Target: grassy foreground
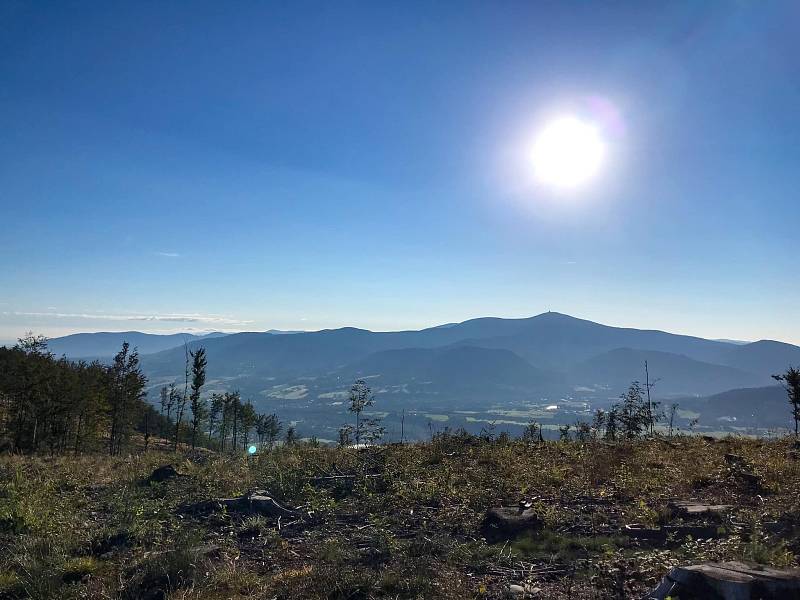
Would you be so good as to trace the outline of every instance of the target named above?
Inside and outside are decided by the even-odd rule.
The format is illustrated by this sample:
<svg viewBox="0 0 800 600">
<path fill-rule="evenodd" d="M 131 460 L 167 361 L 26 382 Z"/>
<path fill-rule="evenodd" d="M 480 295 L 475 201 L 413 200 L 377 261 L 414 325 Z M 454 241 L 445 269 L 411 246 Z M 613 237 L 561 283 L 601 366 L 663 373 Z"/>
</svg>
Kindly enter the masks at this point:
<svg viewBox="0 0 800 600">
<path fill-rule="evenodd" d="M 655 584 L 670 566 L 702 560 L 740 558 L 780 566 L 796 565 L 800 551 L 800 463 L 789 441 L 675 439 L 640 441 L 624 444 L 482 440 L 474 437 L 440 436 L 431 443 L 352 450 L 298 444 L 245 460 L 208 453 L 187 454 L 149 453 L 120 458 L 102 456 L 0 457 L 0 598 L 139 598 L 162 599 L 285 598 L 499 598 L 524 588 L 526 598 L 635 598 Z M 682 521 L 667 509 L 669 500 L 690 498 L 735 505 L 731 513 L 715 524 L 718 539 L 671 538 L 656 543 L 624 536 L 624 525 L 635 523 L 645 528 Z M 215 511 L 186 511 L 185 506 L 213 498 L 234 496 L 253 489 L 267 489 L 285 505 L 303 509 L 303 518 L 279 524 L 265 517 Z M 544 530 L 492 545 L 483 541 L 479 526 L 488 507 L 517 504 L 528 499 L 544 522 Z M 161 483 L 146 482 L 154 467 L 172 462 L 184 476 Z"/>
</svg>

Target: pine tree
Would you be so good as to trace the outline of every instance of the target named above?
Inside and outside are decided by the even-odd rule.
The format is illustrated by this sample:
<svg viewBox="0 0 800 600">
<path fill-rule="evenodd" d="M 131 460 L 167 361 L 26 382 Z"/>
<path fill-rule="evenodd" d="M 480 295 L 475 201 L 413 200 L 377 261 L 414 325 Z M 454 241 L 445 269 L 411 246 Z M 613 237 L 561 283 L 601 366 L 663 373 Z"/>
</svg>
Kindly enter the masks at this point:
<svg viewBox="0 0 800 600">
<path fill-rule="evenodd" d="M 265 425 L 266 435 L 268 442 L 269 450 L 272 450 L 283 428 L 283 424 L 275 413 L 274 413 L 265 417 Z"/>
<path fill-rule="evenodd" d="M 192 424 L 191 447 L 195 449 L 198 429 L 207 417 L 207 409 L 205 401 L 201 399 L 201 389 L 205 383 L 207 362 L 205 348 L 201 348 L 191 353 L 192 361 L 192 378 L 190 400 L 190 406 L 192 414 Z"/>
<path fill-rule="evenodd" d="M 297 436 L 295 426 L 291 426 L 286 430 L 285 443 L 286 446 L 293 446 L 297 441 Z"/>
<path fill-rule="evenodd" d="M 160 389 L 160 413 L 162 417 L 164 416 L 167 411 L 168 403 L 168 390 L 166 386 L 162 386 Z M 163 426 L 163 421 L 161 421 L 160 426 L 160 435 L 163 439 L 164 435 Z M 166 416 L 169 418 L 169 414 L 167 412 Z"/>
<path fill-rule="evenodd" d="M 189 389 L 190 367 L 190 353 L 188 349 L 188 345 L 184 342 L 185 362 L 185 379 L 183 393 L 176 397 L 176 410 L 175 427 L 174 450 L 177 451 L 179 442 L 180 430 L 188 399 Z"/>
<path fill-rule="evenodd" d="M 214 425 L 223 412 L 224 402 L 223 396 L 217 394 L 213 394 L 211 400 L 210 409 L 208 413 L 208 436 L 209 442 L 211 442 L 214 429 Z"/>
<path fill-rule="evenodd" d="M 364 413 L 364 409 L 374 405 L 375 401 L 374 397 L 370 388 L 363 379 L 357 379 L 351 388 L 349 398 L 350 404 L 348 410 L 355 415 L 356 423 L 353 433 L 356 447 L 360 446 L 362 439 L 369 443 L 376 442 L 382 435 L 385 429 L 379 424 L 380 420 L 376 418 L 365 418 Z"/>
<path fill-rule="evenodd" d="M 247 403 L 242 406 L 240 415 L 241 429 L 241 447 L 246 448 L 249 446 L 250 432 L 256 424 L 257 416 L 252 404 L 249 400 Z"/>
<path fill-rule="evenodd" d="M 110 418 L 109 450 L 111 454 L 118 454 L 128 441 L 145 393 L 146 380 L 140 369 L 138 353 L 135 349 L 131 351 L 128 343 L 124 342 L 121 350 L 115 357 L 109 372 L 110 384 L 109 400 L 111 413 Z"/>
<path fill-rule="evenodd" d="M 791 407 L 792 415 L 794 422 L 796 438 L 800 437 L 800 368 L 790 367 L 784 373 L 771 376 L 777 381 L 781 382 L 787 393 L 789 403 Z"/>
</svg>

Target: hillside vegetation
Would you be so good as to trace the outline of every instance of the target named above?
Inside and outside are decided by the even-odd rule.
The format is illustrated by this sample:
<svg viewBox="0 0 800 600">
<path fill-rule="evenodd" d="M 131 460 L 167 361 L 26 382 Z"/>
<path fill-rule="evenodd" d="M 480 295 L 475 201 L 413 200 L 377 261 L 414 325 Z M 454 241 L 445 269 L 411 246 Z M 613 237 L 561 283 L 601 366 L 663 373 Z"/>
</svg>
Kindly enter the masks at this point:
<svg viewBox="0 0 800 600">
<path fill-rule="evenodd" d="M 0 459 L 0 598 L 138 598 L 203 599 L 246 598 L 498 598 L 510 595 L 545 598 L 638 598 L 673 565 L 701 560 L 741 558 L 779 566 L 796 565 L 800 548 L 800 460 L 792 442 L 680 437 L 622 442 L 540 442 L 446 432 L 423 444 L 374 446 L 359 450 L 297 443 L 262 451 L 255 457 L 225 456 L 205 450 L 177 454 L 151 440 L 150 451 L 121 456 L 5 456 Z M 488 508 L 522 503 L 534 513 L 537 527 L 495 540 L 482 525 Z M 244 510 L 227 509 L 210 501 L 264 489 L 282 506 L 296 512 L 280 519 Z M 691 499 L 733 506 L 721 514 L 692 520 L 670 508 L 670 501 Z M 181 475 L 159 481 L 148 479 L 153 469 L 167 463 L 173 463 Z"/>
<path fill-rule="evenodd" d="M 485 424 L 495 422 L 513 434 L 520 434 L 530 418 L 545 422 L 545 435 L 555 437 L 558 425 L 589 419 L 596 410 L 606 410 L 633 380 L 656 382 L 651 394 L 666 407 L 678 403 L 675 427 L 710 434 L 726 433 L 764 435 L 790 425 L 784 406 L 775 411 L 773 401 L 757 412 L 750 408 L 775 395 L 773 376 L 800 361 L 800 346 L 765 340 L 739 344 L 656 331 L 612 327 L 558 313 L 550 312 L 523 319 L 481 318 L 415 331 L 375 332 L 351 327 L 278 336 L 278 332 L 163 336 L 133 332 L 81 334 L 48 340 L 47 349 L 57 361 L 63 354 L 71 361 L 87 354 L 107 354 L 94 369 L 102 369 L 125 341 L 138 355 L 148 401 L 169 419 L 181 414 L 179 402 L 164 401 L 163 391 L 175 388 L 170 398 L 186 397 L 186 355 L 203 349 L 209 367 L 200 400 L 211 408 L 214 398 L 237 392 L 243 404 L 257 413 L 277 415 L 296 426 L 299 436 L 335 441 L 341 424 L 348 419 L 343 401 L 353 380 L 366 379 L 374 391 L 390 441 L 425 439 L 441 424 L 478 433 Z M 724 395 L 727 391 L 737 397 L 727 410 Z"/>
</svg>

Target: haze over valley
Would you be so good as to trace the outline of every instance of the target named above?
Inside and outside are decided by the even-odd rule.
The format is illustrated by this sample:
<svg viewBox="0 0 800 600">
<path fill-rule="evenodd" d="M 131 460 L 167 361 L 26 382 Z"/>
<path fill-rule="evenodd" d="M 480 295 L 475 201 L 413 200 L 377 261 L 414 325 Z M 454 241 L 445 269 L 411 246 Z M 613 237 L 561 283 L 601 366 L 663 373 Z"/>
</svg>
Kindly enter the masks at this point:
<svg viewBox="0 0 800 600">
<path fill-rule="evenodd" d="M 109 359 L 126 340 L 139 349 L 152 403 L 157 400 L 159 387 L 182 380 L 186 350 L 207 349 L 208 377 L 205 395 L 237 390 L 261 412 L 276 412 L 295 423 L 300 435 L 335 441 L 338 428 L 347 420 L 347 396 L 355 379 L 366 379 L 376 396 L 375 411 L 382 417 L 391 437 L 422 438 L 446 427 L 479 431 L 488 427 L 518 433 L 532 420 L 541 423 L 552 436 L 561 425 L 589 419 L 597 408 L 606 410 L 635 379 L 645 384 L 647 361 L 653 396 L 666 409 L 678 403 L 675 426 L 695 431 L 764 434 L 790 426 L 783 391 L 770 376 L 800 361 L 800 347 L 767 339 L 747 344 L 713 340 L 658 331 L 611 327 L 551 311 L 526 319 L 482 318 L 415 331 L 375 332 L 353 328 L 284 334 L 277 332 L 163 336 L 133 332 L 83 334 L 51 339 L 50 350 L 69 357 Z"/>
</svg>

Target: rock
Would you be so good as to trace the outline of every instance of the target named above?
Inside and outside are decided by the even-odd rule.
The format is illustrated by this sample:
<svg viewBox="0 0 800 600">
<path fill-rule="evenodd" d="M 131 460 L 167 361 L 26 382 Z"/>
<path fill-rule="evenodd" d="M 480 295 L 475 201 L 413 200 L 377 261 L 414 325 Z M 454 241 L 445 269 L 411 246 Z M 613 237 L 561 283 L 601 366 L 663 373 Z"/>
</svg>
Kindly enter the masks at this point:
<svg viewBox="0 0 800 600">
<path fill-rule="evenodd" d="M 514 584 L 508 586 L 508 594 L 516 597 L 520 597 L 525 595 L 525 588 L 522 586 Z"/>
<path fill-rule="evenodd" d="M 173 479 L 181 476 L 172 464 L 168 464 L 159 467 L 154 470 L 147 480 L 150 482 L 156 482 L 158 483 Z"/>
<path fill-rule="evenodd" d="M 680 516 L 688 518 L 715 517 L 719 517 L 732 509 L 731 505 L 718 504 L 718 505 L 699 502 L 690 500 L 688 501 L 673 501 L 668 504 L 668 508 Z"/>
<path fill-rule="evenodd" d="M 520 507 L 497 507 L 488 510 L 481 525 L 480 531 L 489 543 L 513 538 L 527 532 L 540 530 L 543 526 L 543 521 L 533 509 Z"/>
<path fill-rule="evenodd" d="M 728 562 L 724 563 L 709 563 L 673 568 L 654 591 L 642 600 L 661 600 L 678 597 L 682 600 L 753 600 L 800 600 L 800 569 L 777 569 L 760 565 L 755 565 L 739 562 Z"/>
</svg>

